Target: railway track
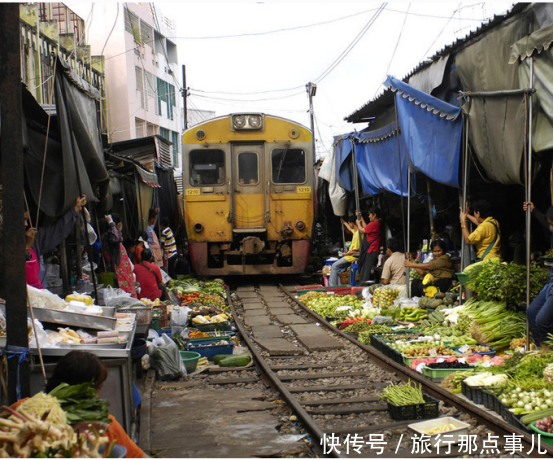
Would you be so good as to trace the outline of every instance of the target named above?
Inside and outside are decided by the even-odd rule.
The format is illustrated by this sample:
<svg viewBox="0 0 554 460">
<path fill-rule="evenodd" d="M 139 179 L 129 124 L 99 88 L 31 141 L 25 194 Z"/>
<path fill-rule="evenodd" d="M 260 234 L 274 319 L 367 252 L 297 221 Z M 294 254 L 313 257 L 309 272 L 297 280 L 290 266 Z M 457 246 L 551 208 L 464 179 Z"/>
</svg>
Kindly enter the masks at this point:
<svg viewBox="0 0 554 460">
<path fill-rule="evenodd" d="M 277 389 L 311 436 L 314 448 L 321 448 L 321 455 L 337 457 L 393 457 L 438 457 L 481 456 L 552 457 L 552 447 L 537 451 L 536 441 L 529 434 L 517 429 L 492 413 L 454 395 L 412 370 L 395 362 L 337 329 L 299 302 L 292 292 L 283 287 L 263 285 L 259 287 L 239 287 L 229 295 L 233 315 L 239 333 L 251 352 L 256 365 L 244 368 L 213 370 L 208 383 L 215 385 L 256 382 L 261 380 Z M 417 439 L 408 427 L 414 420 L 393 420 L 388 413 L 386 404 L 379 397 L 383 388 L 392 382 L 401 382 L 410 379 L 421 385 L 424 393 L 439 400 L 439 416 L 453 416 L 470 424 L 468 444 L 435 446 Z"/>
</svg>

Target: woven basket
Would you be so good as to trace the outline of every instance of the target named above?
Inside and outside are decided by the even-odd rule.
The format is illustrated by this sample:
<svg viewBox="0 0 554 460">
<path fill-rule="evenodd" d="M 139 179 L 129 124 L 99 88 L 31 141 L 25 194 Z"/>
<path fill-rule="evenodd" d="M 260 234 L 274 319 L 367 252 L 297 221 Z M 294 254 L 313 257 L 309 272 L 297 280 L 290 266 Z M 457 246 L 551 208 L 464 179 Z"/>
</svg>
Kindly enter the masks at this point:
<svg viewBox="0 0 554 460">
<path fill-rule="evenodd" d="M 118 312 L 123 313 L 132 313 L 136 314 L 136 322 L 138 326 L 146 325 L 150 325 L 152 318 L 152 307 L 138 307 L 140 308 L 124 309 L 118 310 Z"/>
<path fill-rule="evenodd" d="M 341 282 L 341 284 L 345 285 L 346 284 L 350 284 L 350 268 L 349 268 L 344 272 L 339 273 L 339 277 Z M 356 280 L 359 281 L 360 277 L 359 271 L 356 275 Z"/>
</svg>

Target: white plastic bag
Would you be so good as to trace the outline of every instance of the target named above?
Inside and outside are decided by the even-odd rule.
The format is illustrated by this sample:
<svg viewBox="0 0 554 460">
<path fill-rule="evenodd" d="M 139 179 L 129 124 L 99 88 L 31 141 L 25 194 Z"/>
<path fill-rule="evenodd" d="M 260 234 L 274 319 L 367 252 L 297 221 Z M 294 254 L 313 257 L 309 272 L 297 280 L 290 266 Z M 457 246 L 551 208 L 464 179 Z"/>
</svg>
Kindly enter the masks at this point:
<svg viewBox="0 0 554 460">
<path fill-rule="evenodd" d="M 107 306 L 115 306 L 119 304 L 122 299 L 127 299 L 131 298 L 131 294 L 121 289 L 117 289 L 112 287 L 113 286 L 109 286 L 103 289 L 103 294 L 104 304 Z"/>
<path fill-rule="evenodd" d="M 179 349 L 173 340 L 167 335 L 167 334 L 163 334 L 159 339 L 155 339 L 154 342 L 159 344 L 152 352 L 150 356 L 150 362 L 152 366 L 156 371 L 159 380 L 175 380 L 187 375 L 186 368 L 181 358 Z"/>
<path fill-rule="evenodd" d="M 170 323 L 171 331 L 172 335 L 176 335 L 181 333 L 188 325 L 188 316 L 191 309 L 187 307 L 182 306 L 180 307 L 174 307 L 171 311 L 171 316 Z"/>
<path fill-rule="evenodd" d="M 27 289 L 29 298 L 29 304 L 34 308 L 39 308 L 56 309 L 58 310 L 65 309 L 66 304 L 65 300 L 54 294 L 46 289 L 38 289 L 31 286 L 27 285 Z"/>
</svg>

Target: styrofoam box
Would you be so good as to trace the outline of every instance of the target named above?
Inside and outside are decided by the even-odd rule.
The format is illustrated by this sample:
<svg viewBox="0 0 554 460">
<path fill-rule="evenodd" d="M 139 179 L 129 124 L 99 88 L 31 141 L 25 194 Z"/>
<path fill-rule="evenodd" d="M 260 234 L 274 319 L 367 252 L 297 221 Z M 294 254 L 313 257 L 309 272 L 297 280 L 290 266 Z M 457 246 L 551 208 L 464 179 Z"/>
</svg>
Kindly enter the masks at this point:
<svg viewBox="0 0 554 460">
<path fill-rule="evenodd" d="M 430 434 L 431 445 L 436 448 L 451 443 L 460 443 L 460 437 L 468 434 L 468 430 L 469 424 L 458 420 L 452 417 L 443 417 L 441 418 L 433 419 L 411 424 L 407 426 L 420 435 L 425 435 L 427 431 L 440 426 L 451 424 L 457 428 L 440 433 L 438 434 L 442 435 L 437 437 L 437 434 Z"/>
</svg>

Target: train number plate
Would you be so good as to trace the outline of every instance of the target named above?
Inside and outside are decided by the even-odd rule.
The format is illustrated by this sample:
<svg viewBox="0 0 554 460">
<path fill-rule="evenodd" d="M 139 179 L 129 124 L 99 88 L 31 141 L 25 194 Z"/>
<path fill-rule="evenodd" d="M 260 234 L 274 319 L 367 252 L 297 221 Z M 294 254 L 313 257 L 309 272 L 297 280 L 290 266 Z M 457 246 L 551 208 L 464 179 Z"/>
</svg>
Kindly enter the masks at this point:
<svg viewBox="0 0 554 460">
<path fill-rule="evenodd" d="M 200 189 L 186 189 L 186 195 L 191 196 L 199 196 L 200 194 Z"/>
<path fill-rule="evenodd" d="M 311 187 L 297 187 L 297 193 L 311 193 Z"/>
</svg>

